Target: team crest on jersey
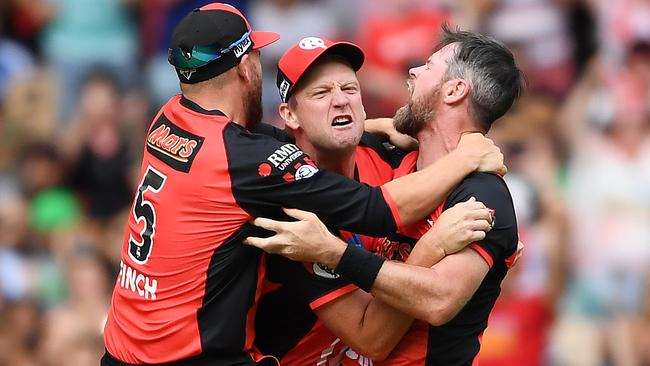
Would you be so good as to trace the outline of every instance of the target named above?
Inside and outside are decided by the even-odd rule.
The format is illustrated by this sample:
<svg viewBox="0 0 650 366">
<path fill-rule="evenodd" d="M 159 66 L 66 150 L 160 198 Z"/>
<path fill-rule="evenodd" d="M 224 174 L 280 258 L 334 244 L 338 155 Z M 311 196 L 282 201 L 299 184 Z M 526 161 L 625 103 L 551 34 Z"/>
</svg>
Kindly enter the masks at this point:
<svg viewBox="0 0 650 366">
<path fill-rule="evenodd" d="M 298 180 L 312 177 L 314 174 L 318 172 L 318 169 L 310 165 L 306 164 L 302 165 L 296 170 L 295 179 Z"/>
<path fill-rule="evenodd" d="M 285 181 L 289 182 L 298 181 L 296 180 L 306 179 L 310 178 L 318 172 L 319 170 L 313 161 L 305 155 L 301 162 L 296 163 L 282 176 Z"/>
<path fill-rule="evenodd" d="M 204 141 L 204 137 L 198 136 L 182 129 L 174 124 L 166 118 L 162 113 L 160 117 L 152 126 L 147 136 L 146 145 L 148 152 L 178 171 L 189 172 L 194 159 L 198 153 Z"/>
</svg>

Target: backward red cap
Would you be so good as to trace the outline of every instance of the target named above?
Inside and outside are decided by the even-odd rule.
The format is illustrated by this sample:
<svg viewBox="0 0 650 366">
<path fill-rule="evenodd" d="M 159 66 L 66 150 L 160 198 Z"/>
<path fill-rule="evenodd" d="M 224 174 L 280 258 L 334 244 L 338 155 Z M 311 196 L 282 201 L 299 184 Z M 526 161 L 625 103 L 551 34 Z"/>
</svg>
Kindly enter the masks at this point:
<svg viewBox="0 0 650 366">
<path fill-rule="evenodd" d="M 355 71 L 359 70 L 363 64 L 364 60 L 364 54 L 360 47 L 353 43 L 341 41 L 335 42 L 325 38 L 315 37 L 306 37 L 301 40 L 284 53 L 278 62 L 278 70 L 276 84 L 278 88 L 281 100 L 286 103 L 294 92 L 296 84 L 314 62 L 324 55 L 337 55 L 347 60 Z"/>
</svg>

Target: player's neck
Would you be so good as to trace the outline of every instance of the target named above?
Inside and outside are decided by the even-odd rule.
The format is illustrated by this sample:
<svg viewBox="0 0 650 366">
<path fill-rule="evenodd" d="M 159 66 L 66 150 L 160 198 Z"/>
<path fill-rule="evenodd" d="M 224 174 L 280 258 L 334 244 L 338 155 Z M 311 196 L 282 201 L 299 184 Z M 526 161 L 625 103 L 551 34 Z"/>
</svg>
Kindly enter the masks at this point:
<svg viewBox="0 0 650 366">
<path fill-rule="evenodd" d="M 419 143 L 419 151 L 417 165 L 417 169 L 421 170 L 432 164 L 452 151 L 456 148 L 461 137 L 466 132 L 477 132 L 470 121 L 463 118 L 445 118 L 443 123 L 438 123 L 434 121 L 430 123 L 416 136 Z"/>
<path fill-rule="evenodd" d="M 353 150 L 341 155 L 330 154 L 328 153 L 319 155 L 316 160 L 321 167 L 352 179 L 354 179 L 355 161 L 355 154 L 354 150 Z"/>
<path fill-rule="evenodd" d="M 218 110 L 224 113 L 232 121 L 246 127 L 246 112 L 243 103 L 244 98 L 238 93 L 225 93 L 218 91 L 205 88 L 198 92 L 184 92 L 183 96 L 198 105 L 202 108 L 209 111 L 214 110 Z M 229 88 L 223 88 L 226 90 Z"/>
<path fill-rule="evenodd" d="M 459 139 L 459 134 L 448 131 L 442 131 L 438 128 L 431 128 L 427 127 L 416 136 L 419 143 L 419 149 L 417 165 L 417 169 L 421 170 L 434 163 L 439 159 L 445 156 L 455 148 Z"/>
<path fill-rule="evenodd" d="M 355 158 L 355 149 L 350 149 L 334 151 L 319 149 L 315 147 L 307 141 L 297 136 L 296 141 L 298 145 L 304 152 L 308 154 L 313 161 L 320 167 L 336 173 L 350 178 L 354 178 Z"/>
</svg>

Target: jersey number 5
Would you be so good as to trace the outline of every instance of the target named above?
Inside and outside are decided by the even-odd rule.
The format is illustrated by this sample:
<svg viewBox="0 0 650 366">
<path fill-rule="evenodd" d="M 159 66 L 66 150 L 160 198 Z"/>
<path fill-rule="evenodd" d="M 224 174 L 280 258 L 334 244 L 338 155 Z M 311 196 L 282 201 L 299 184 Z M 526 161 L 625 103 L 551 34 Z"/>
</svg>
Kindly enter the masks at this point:
<svg viewBox="0 0 650 366">
<path fill-rule="evenodd" d="M 132 260 L 139 264 L 145 264 L 150 256 L 153 245 L 153 240 L 155 232 L 156 218 L 156 214 L 155 209 L 152 203 L 146 200 L 145 194 L 148 190 L 154 193 L 158 193 L 163 186 L 166 180 L 166 176 L 149 166 L 139 187 L 133 209 L 133 214 L 137 224 L 144 220 L 144 227 L 140 234 L 142 240 L 138 241 L 131 234 L 129 240 L 129 254 Z"/>
</svg>

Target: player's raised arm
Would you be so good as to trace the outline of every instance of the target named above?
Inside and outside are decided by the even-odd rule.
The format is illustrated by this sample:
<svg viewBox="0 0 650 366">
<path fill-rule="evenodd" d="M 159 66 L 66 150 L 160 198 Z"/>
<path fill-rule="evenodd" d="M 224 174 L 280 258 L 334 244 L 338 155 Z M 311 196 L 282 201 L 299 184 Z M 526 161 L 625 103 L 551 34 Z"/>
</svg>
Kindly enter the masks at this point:
<svg viewBox="0 0 650 366">
<path fill-rule="evenodd" d="M 499 148 L 489 139 L 477 133 L 463 135 L 457 148 L 453 151 L 422 170 L 394 180 L 383 185 L 382 188 L 387 195 L 394 203 L 401 219 L 401 224 L 406 225 L 413 223 L 428 214 L 442 202 L 444 198 L 463 177 L 474 171 L 487 171 L 505 174 L 506 169 L 503 163 L 503 156 Z"/>
</svg>

